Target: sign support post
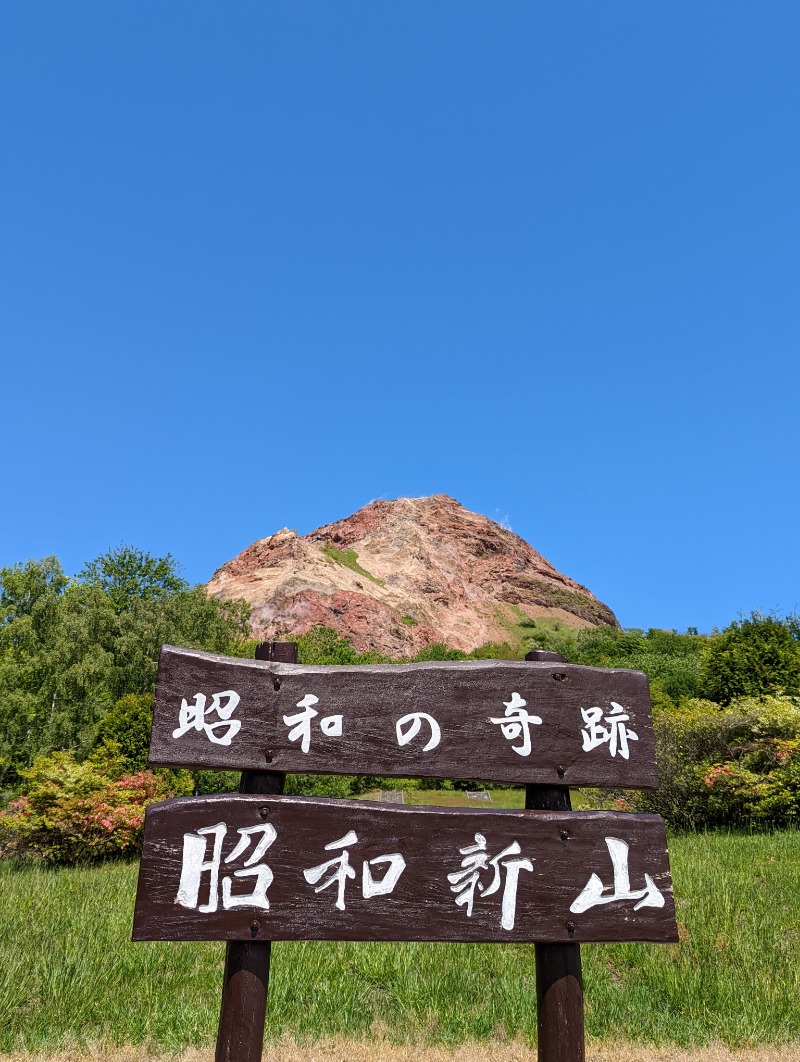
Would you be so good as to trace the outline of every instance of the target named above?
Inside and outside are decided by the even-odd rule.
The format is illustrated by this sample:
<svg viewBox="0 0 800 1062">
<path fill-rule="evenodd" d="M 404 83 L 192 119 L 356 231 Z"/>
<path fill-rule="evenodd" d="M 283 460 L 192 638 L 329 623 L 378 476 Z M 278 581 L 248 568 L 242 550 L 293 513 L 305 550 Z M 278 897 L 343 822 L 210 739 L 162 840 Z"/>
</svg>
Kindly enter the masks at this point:
<svg viewBox="0 0 800 1062">
<path fill-rule="evenodd" d="M 571 811 L 570 786 L 648 788 L 658 785 L 648 683 L 642 672 L 572 666 L 559 653 L 531 652 L 524 661 L 429 662 L 404 665 L 297 666 L 295 643 L 260 644 L 254 661 L 162 646 L 149 763 L 242 771 L 239 793 L 173 799 L 148 806 L 133 931 L 136 940 L 227 940 L 216 1062 L 261 1062 L 272 940 L 393 940 L 533 943 L 535 947 L 539 1062 L 585 1062 L 583 989 L 579 943 L 614 941 L 675 942 L 677 933 L 665 828 L 660 816 L 610 811 Z M 283 795 L 285 772 L 465 778 L 525 785 L 525 811 L 389 807 L 367 802 Z"/>
<path fill-rule="evenodd" d="M 583 988 L 580 949 L 579 944 L 535 943 L 535 954 L 537 994 L 537 1050 L 538 1062 L 584 1062 L 585 1052 Z M 525 797 L 525 810 L 571 811 L 571 801 L 568 787 L 527 785 Z M 566 658 L 560 654 L 533 650 L 524 656 L 526 661 L 548 661 L 566 663 Z"/>
<path fill-rule="evenodd" d="M 215 1058 L 215 1062 L 261 1062 L 267 1002 L 271 953 L 271 941 L 257 941 L 249 942 L 231 941 L 226 944 L 222 997 Z M 284 773 L 269 771 L 243 771 L 238 792 L 250 794 L 279 795 L 283 793 L 285 778 Z M 259 643 L 255 652 L 255 659 L 288 663 L 297 663 L 297 643 L 270 641 Z M 259 928 L 254 921 L 256 935 Z"/>
</svg>

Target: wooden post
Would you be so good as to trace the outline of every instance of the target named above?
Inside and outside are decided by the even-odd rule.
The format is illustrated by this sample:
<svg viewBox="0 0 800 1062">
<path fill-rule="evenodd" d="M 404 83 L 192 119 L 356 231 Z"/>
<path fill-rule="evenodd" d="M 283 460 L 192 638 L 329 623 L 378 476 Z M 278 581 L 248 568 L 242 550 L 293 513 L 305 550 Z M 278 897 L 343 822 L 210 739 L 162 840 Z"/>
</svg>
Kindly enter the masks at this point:
<svg viewBox="0 0 800 1062">
<path fill-rule="evenodd" d="M 571 812 L 569 786 L 623 784 L 643 789 L 655 785 L 654 741 L 646 677 L 639 672 L 571 666 L 557 653 L 528 653 L 537 666 L 499 661 L 420 665 L 311 668 L 280 666 L 297 658 L 292 643 L 266 643 L 255 656 L 276 666 L 164 645 L 160 658 L 149 763 L 178 767 L 213 767 L 243 771 L 239 796 L 181 798 L 147 808 L 133 935 L 136 940 L 228 939 L 216 1062 L 261 1062 L 270 964 L 269 936 L 284 939 L 536 941 L 538 1062 L 584 1062 L 584 1020 L 580 954 L 576 939 L 677 941 L 665 828 L 659 816 Z M 418 773 L 420 747 L 406 749 L 418 732 L 397 728 L 431 705 L 430 733 L 460 736 L 423 764 L 430 777 L 478 778 L 526 784 L 526 820 L 513 812 L 468 811 L 456 816 L 433 808 L 404 810 L 283 796 L 284 773 L 262 767 L 337 773 L 378 773 L 395 777 Z M 278 833 L 294 841 L 274 863 L 282 878 L 274 893 L 282 898 L 305 876 L 323 838 L 342 836 L 356 824 L 359 836 L 395 837 L 389 869 L 378 882 L 364 872 L 363 898 L 384 897 L 373 908 L 355 904 L 343 923 L 330 897 L 307 892 L 261 919 L 272 871 L 262 858 L 252 894 L 230 894 L 241 842 L 229 850 L 219 910 L 219 871 L 224 836 L 264 834 L 251 863 L 258 862 Z M 466 830 L 491 832 L 499 845 L 540 852 L 539 873 L 528 880 L 518 924 L 490 905 L 472 919 L 457 919 L 446 879 L 423 883 L 409 873 L 402 896 L 390 896 L 408 862 L 452 860 Z M 305 701 L 313 685 L 313 702 L 324 705 L 313 750 L 305 728 L 300 746 L 297 728 L 272 740 L 287 705 Z M 575 711 L 579 704 L 613 704 L 608 724 L 630 723 L 599 738 L 591 727 L 576 728 Z M 593 748 L 612 738 L 636 741 L 636 761 L 582 756 L 587 728 Z M 499 741 L 486 741 L 487 723 L 501 725 L 504 739 L 523 738 L 524 763 Z M 635 856 L 635 888 L 621 879 L 619 844 Z M 517 689 L 505 717 L 487 718 L 485 708 Z M 395 698 L 418 711 L 396 722 L 388 707 Z M 535 742 L 515 719 L 543 724 Z M 211 869 L 208 904 L 198 903 L 205 873 Z M 594 868 L 607 877 L 609 856 L 614 866 L 613 895 Z M 212 863 L 204 862 L 208 832 L 215 835 Z M 543 718 L 519 712 L 520 703 L 534 705 Z M 225 690 L 206 709 L 208 690 Z M 339 744 L 345 718 L 352 740 Z"/>
<path fill-rule="evenodd" d="M 580 949 L 578 944 L 542 943 L 535 945 L 537 992 L 537 1028 L 538 1062 L 584 1062 L 585 1055 L 583 992 Z M 569 787 L 527 785 L 525 807 L 529 810 L 571 811 Z M 566 658 L 560 654 L 541 651 L 533 651 L 526 654 L 525 660 L 561 663 L 567 663 Z"/>
<path fill-rule="evenodd" d="M 271 951 L 271 941 L 253 942 L 229 942 L 226 946 L 222 999 L 215 1057 L 215 1062 L 260 1062 L 262 1056 Z M 285 775 L 279 772 L 246 771 L 241 774 L 239 793 L 274 795 L 283 793 Z M 257 645 L 255 659 L 293 663 L 297 662 L 297 643 L 269 641 Z"/>
</svg>

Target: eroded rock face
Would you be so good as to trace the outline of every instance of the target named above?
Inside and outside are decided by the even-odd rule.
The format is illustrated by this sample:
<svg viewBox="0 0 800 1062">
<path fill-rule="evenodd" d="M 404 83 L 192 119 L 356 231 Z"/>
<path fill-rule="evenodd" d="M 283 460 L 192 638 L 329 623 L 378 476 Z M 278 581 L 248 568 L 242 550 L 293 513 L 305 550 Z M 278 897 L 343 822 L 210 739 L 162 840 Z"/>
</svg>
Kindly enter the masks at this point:
<svg viewBox="0 0 800 1062">
<path fill-rule="evenodd" d="M 613 613 L 584 587 L 559 572 L 520 537 L 487 518 L 469 511 L 445 494 L 424 498 L 374 501 L 350 517 L 322 527 L 302 537 L 287 528 L 254 543 L 216 572 L 208 585 L 209 594 L 221 598 L 244 598 L 250 603 L 255 637 L 291 639 L 319 623 L 336 628 L 360 651 L 374 650 L 394 657 L 411 656 L 432 641 L 468 651 L 486 643 L 512 640 L 521 620 L 550 616 L 569 626 L 618 625 Z"/>
</svg>

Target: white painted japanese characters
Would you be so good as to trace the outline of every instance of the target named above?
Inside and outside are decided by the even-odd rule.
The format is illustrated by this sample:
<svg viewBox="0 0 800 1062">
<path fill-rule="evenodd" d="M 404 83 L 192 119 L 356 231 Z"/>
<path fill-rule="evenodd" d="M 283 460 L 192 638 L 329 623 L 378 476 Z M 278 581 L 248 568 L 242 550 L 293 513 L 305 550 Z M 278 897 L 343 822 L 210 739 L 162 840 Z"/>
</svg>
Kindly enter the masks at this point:
<svg viewBox="0 0 800 1062">
<path fill-rule="evenodd" d="M 630 753 L 629 741 L 638 741 L 638 735 L 626 725 L 630 719 L 630 713 L 620 704 L 612 700 L 609 713 L 605 714 L 603 708 L 596 706 L 586 709 L 580 708 L 585 725 L 582 730 L 583 752 L 590 752 L 608 743 L 608 751 L 613 758 L 618 753 L 623 759 L 628 760 Z M 608 726 L 600 726 L 601 718 Z"/>
<path fill-rule="evenodd" d="M 320 711 L 312 707 L 319 703 L 319 698 L 307 692 L 295 707 L 302 709 L 299 713 L 283 716 L 283 724 L 289 728 L 288 740 L 292 742 L 299 741 L 303 754 L 308 754 L 311 742 L 311 721 L 320 715 Z M 341 737 L 343 733 L 343 716 L 339 714 L 333 714 L 322 718 L 319 722 L 319 727 L 322 732 L 329 737 Z"/>
<path fill-rule="evenodd" d="M 340 855 L 312 868 L 302 871 L 305 880 L 315 886 L 327 871 L 330 876 L 313 890 L 318 893 L 332 885 L 336 885 L 336 908 L 341 911 L 346 910 L 345 891 L 347 879 L 356 877 L 356 872 L 350 864 L 349 847 L 358 844 L 358 835 L 351 829 L 346 835 L 325 845 L 325 851 L 341 850 Z M 391 894 L 406 865 L 404 857 L 398 852 L 375 857 L 362 863 L 362 896 L 366 899 Z M 381 879 L 376 880 L 373 876 L 372 868 L 384 863 L 388 864 Z"/>
<path fill-rule="evenodd" d="M 664 906 L 664 896 L 648 873 L 644 874 L 645 885 L 642 889 L 634 890 L 631 886 L 628 866 L 629 846 L 622 838 L 606 837 L 605 841 L 613 864 L 613 887 L 611 892 L 607 891 L 600 877 L 594 871 L 585 887 L 569 908 L 572 913 L 582 913 L 595 906 L 633 900 L 638 901 L 633 908 L 634 912 L 644 907 L 660 908 Z"/>
<path fill-rule="evenodd" d="M 226 824 L 221 822 L 211 826 L 198 828 L 196 832 L 184 834 L 180 881 L 176 897 L 177 904 L 203 913 L 214 913 L 219 907 L 219 883 L 223 842 L 228 832 Z M 224 911 L 242 907 L 269 910 L 267 890 L 274 877 L 270 868 L 259 862 L 276 837 L 276 830 L 270 823 L 238 829 L 239 839 L 224 861 L 227 866 L 244 857 L 241 868 L 222 878 L 222 904 Z M 256 878 L 250 895 L 232 894 L 233 878 Z M 204 903 L 200 902 L 201 879 L 208 874 L 208 898 Z M 248 854 L 248 848 L 256 835 L 260 835 L 252 853 Z M 208 839 L 212 839 L 212 852 L 210 858 L 206 859 Z"/>
<path fill-rule="evenodd" d="M 183 696 L 178 713 L 178 727 L 171 733 L 176 741 L 192 730 L 205 733 L 209 741 L 216 744 L 229 746 L 241 728 L 241 720 L 231 718 L 240 702 L 239 694 L 234 689 L 212 694 L 210 704 L 206 707 L 208 697 L 202 692 L 195 693 L 191 703 Z M 614 700 L 606 711 L 602 706 L 579 708 L 584 724 L 579 730 L 583 752 L 591 752 L 606 745 L 611 756 L 630 759 L 630 742 L 639 740 L 637 734 L 627 725 L 631 718 L 629 710 Z M 530 757 L 533 750 L 532 726 L 542 727 L 543 717 L 527 711 L 527 701 L 515 690 L 504 704 L 504 715 L 490 717 L 487 722 L 497 727 L 514 752 L 521 757 Z M 432 751 L 442 743 L 442 727 L 432 713 L 419 711 L 406 714 L 394 721 L 394 734 L 398 748 L 414 744 L 422 754 Z M 302 753 L 308 756 L 312 739 L 312 721 L 321 716 L 320 699 L 312 693 L 305 693 L 295 706 L 301 711 L 281 716 L 289 742 L 298 743 Z M 330 739 L 344 736 L 344 713 L 333 713 L 319 718 L 318 725 L 320 731 Z M 422 731 L 424 739 L 415 742 Z"/>
<path fill-rule="evenodd" d="M 164 647 L 160 658 L 150 763 L 163 766 L 292 772 L 459 778 L 513 783 L 648 788 L 657 785 L 652 724 L 646 676 L 640 673 L 545 662 L 476 661 L 342 667 L 314 667 L 219 657 L 197 651 Z"/>
<path fill-rule="evenodd" d="M 513 692 L 510 701 L 504 703 L 506 708 L 503 718 L 492 717 L 489 722 L 499 725 L 502 735 L 510 742 L 521 738 L 521 745 L 511 745 L 514 752 L 521 756 L 530 756 L 532 748 L 530 725 L 542 725 L 542 718 L 524 711 L 527 703 L 518 692 Z"/>
<path fill-rule="evenodd" d="M 467 916 L 471 918 L 476 890 L 481 898 L 489 897 L 499 890 L 503 873 L 505 874 L 501 905 L 501 927 L 508 932 L 514 928 L 516 913 L 516 901 L 520 870 L 533 871 L 533 862 L 527 858 L 509 858 L 522 854 L 519 843 L 514 841 L 491 859 L 488 854 L 486 836 L 476 832 L 473 843 L 459 850 L 464 857 L 460 871 L 448 874 L 448 879 L 451 883 L 451 891 L 457 893 L 456 904 L 465 905 Z M 487 870 L 490 865 L 493 869 L 493 877 L 488 885 L 480 880 L 481 872 Z"/>
<path fill-rule="evenodd" d="M 441 741 L 441 730 L 438 722 L 429 713 L 421 712 L 409 713 L 396 721 L 395 728 L 398 747 L 406 746 L 416 738 L 425 723 L 430 731 L 430 736 L 427 741 L 422 747 L 422 752 L 428 752 L 438 747 Z"/>
<path fill-rule="evenodd" d="M 137 914 L 142 939 L 250 939 L 253 924 L 270 939 L 377 939 L 506 940 L 571 939 L 568 932 L 578 932 L 585 939 L 649 939 L 672 939 L 674 924 L 663 823 L 656 817 L 609 813 L 454 811 L 430 808 L 393 808 L 350 801 L 241 795 L 222 798 L 185 798 L 148 808 Z"/>
<path fill-rule="evenodd" d="M 192 730 L 205 733 L 209 741 L 215 744 L 229 746 L 242 725 L 240 719 L 230 719 L 240 700 L 239 694 L 232 690 L 212 694 L 210 706 L 206 707 L 207 699 L 206 694 L 199 692 L 194 694 L 193 703 L 189 704 L 186 698 L 182 698 L 178 718 L 178 726 L 172 733 L 173 739 L 178 739 Z M 217 720 L 212 719 L 216 714 Z"/>
</svg>

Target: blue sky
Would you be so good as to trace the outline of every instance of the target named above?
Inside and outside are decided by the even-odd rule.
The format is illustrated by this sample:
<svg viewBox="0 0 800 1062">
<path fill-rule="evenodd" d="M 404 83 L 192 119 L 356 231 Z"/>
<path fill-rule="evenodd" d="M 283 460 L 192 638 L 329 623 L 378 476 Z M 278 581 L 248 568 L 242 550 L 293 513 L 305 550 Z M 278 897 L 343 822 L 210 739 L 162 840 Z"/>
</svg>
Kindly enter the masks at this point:
<svg viewBox="0 0 800 1062">
<path fill-rule="evenodd" d="M 800 606 L 797 455 L 800 246 L 800 6 L 794 0 L 490 2 L 104 2 L 29 2 L 0 7 L 0 322 L 2 411 L 0 566 L 55 552 L 68 572 L 122 542 L 180 559 L 191 582 L 201 581 L 250 542 L 287 525 L 304 533 L 376 499 L 448 492 L 469 508 L 505 522 L 566 573 L 589 586 L 628 627 L 717 628 L 753 608 L 792 611 Z"/>
</svg>

